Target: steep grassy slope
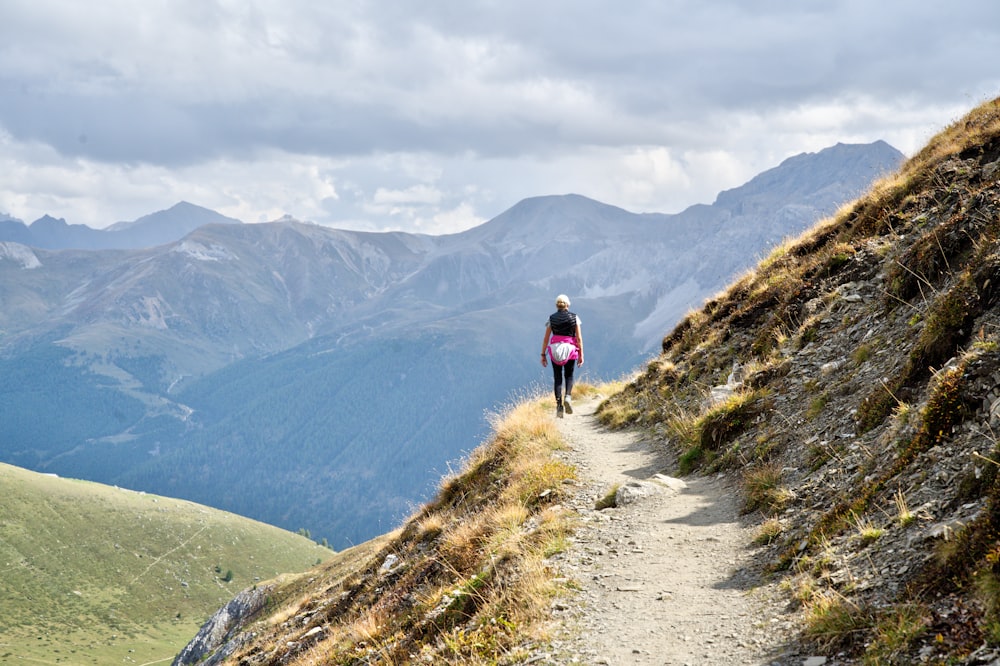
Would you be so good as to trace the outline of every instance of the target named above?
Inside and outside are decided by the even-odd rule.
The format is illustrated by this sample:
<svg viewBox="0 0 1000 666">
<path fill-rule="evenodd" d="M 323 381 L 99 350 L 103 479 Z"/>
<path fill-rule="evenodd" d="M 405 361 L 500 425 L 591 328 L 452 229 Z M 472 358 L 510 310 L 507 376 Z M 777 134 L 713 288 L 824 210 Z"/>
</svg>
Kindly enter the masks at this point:
<svg viewBox="0 0 1000 666">
<path fill-rule="evenodd" d="M 663 352 L 619 393 L 602 404 L 601 417 L 610 426 L 643 428 L 679 454 L 681 472 L 722 472 L 741 478 L 746 513 L 759 516 L 762 568 L 782 581 L 790 602 L 801 610 L 802 636 L 812 654 L 830 655 L 838 664 L 985 663 L 1000 655 L 1000 450 L 993 432 L 1000 419 L 1000 100 L 976 109 L 865 196 L 797 239 L 786 243 L 663 338 Z M 557 505 L 562 487 L 574 473 L 548 453 L 560 444 L 550 418 L 536 402 L 516 409 L 454 479 L 396 534 L 336 570 L 315 570 L 310 581 L 277 588 L 267 606 L 233 631 L 209 664 L 524 663 L 551 596 L 566 592 L 544 569 L 544 556 L 562 548 L 573 518 Z"/>
<path fill-rule="evenodd" d="M 803 636 L 815 652 L 864 663 L 983 663 L 1000 655 L 1000 451 L 997 440 L 1000 405 L 1000 99 L 984 104 L 937 136 L 895 175 L 877 184 L 870 193 L 798 239 L 783 244 L 757 267 L 689 316 L 663 340 L 663 352 L 624 391 L 602 407 L 606 424 L 644 426 L 680 453 L 682 471 L 726 471 L 742 478 L 746 511 L 759 511 L 767 568 L 785 581 L 790 601 L 802 608 Z"/>
<path fill-rule="evenodd" d="M 225 640 L 192 643 L 176 664 L 294 665 L 384 663 L 479 664 L 524 663 L 554 597 L 566 591 L 565 582 L 552 580 L 544 559 L 565 548 L 573 517 L 558 502 L 574 477 L 573 468 L 551 456 L 563 444 L 551 416 L 552 403 L 538 400 L 519 404 L 494 422 L 493 437 L 474 451 L 461 472 L 444 480 L 436 498 L 418 511 L 398 532 L 345 552 L 298 580 L 267 585 L 267 598 L 237 623 L 227 624 Z M 574 392 L 579 398 L 594 389 L 579 384 Z"/>
<path fill-rule="evenodd" d="M 209 614 L 243 588 L 261 579 L 304 570 L 334 555 L 306 538 L 257 522 L 187 502 L 87 482 L 55 478 L 0 463 L 0 663 L 30 661 L 77 664 L 142 663 L 169 658 L 179 650 Z"/>
</svg>

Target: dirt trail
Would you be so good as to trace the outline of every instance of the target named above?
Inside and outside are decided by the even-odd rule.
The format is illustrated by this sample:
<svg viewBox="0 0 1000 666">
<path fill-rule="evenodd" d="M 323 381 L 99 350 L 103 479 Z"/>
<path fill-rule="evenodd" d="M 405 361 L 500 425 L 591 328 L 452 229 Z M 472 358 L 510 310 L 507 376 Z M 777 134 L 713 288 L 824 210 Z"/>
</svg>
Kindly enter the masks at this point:
<svg viewBox="0 0 1000 666">
<path fill-rule="evenodd" d="M 562 456 L 577 467 L 580 480 L 579 491 L 570 503 L 584 521 L 574 538 L 574 545 L 558 559 L 563 574 L 583 586 L 577 598 L 556 608 L 562 627 L 554 644 L 557 654 L 550 663 L 692 665 L 802 664 L 804 659 L 780 648 L 791 624 L 772 600 L 776 596 L 750 573 L 751 533 L 740 523 L 735 490 L 719 477 L 688 477 L 684 481 L 654 476 L 675 469 L 671 460 L 634 434 L 603 430 L 593 415 L 597 400 L 577 404 L 574 415 L 558 420 L 558 427 L 572 448 Z M 616 485 L 651 493 L 621 507 L 597 511 L 593 503 Z"/>
</svg>

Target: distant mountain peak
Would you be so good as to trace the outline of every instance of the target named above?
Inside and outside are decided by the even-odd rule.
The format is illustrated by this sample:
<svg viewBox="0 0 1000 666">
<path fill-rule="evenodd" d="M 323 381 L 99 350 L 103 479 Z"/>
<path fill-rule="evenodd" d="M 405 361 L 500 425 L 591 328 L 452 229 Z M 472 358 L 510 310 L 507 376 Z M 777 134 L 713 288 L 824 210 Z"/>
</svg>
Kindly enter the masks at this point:
<svg viewBox="0 0 1000 666">
<path fill-rule="evenodd" d="M 606 208 L 620 211 L 624 209 L 575 193 L 568 193 L 559 195 L 542 195 L 523 199 L 512 207 L 508 211 L 535 211 L 547 209 L 553 206 L 559 206 L 563 211 L 568 207 L 576 206 L 583 208 Z"/>
<path fill-rule="evenodd" d="M 53 217 L 47 214 L 36 220 L 29 226 L 25 226 L 20 221 L 0 216 L 0 241 L 14 241 L 33 247 L 48 249 L 137 249 L 161 245 L 179 240 L 196 229 L 209 224 L 243 224 L 240 220 L 228 217 L 206 208 L 182 200 L 168 209 L 144 216 L 132 221 L 118 222 L 104 229 L 97 229 L 81 224 L 68 224 L 65 219 Z"/>
<path fill-rule="evenodd" d="M 185 201 L 181 201 L 169 208 L 149 214 L 132 221 L 119 222 L 107 228 L 106 231 L 117 232 L 136 227 L 175 226 L 184 229 L 189 232 L 200 226 L 210 223 L 229 223 L 242 224 L 240 220 L 228 217 L 207 208 Z"/>
<path fill-rule="evenodd" d="M 61 226 L 70 226 L 64 218 L 56 218 L 50 215 L 46 214 L 33 222 L 30 226 L 32 228 L 38 227 L 39 228 Z"/>
<path fill-rule="evenodd" d="M 794 198 L 800 195 L 822 190 L 820 181 L 845 183 L 858 182 L 858 174 L 871 174 L 873 167 L 879 176 L 890 170 L 885 165 L 899 166 L 904 161 L 904 155 L 884 141 L 880 140 L 869 144 L 856 144 L 838 143 L 814 153 L 807 152 L 788 157 L 777 166 L 759 174 L 743 185 L 719 193 L 713 205 L 729 209 L 737 206 L 746 207 L 748 201 L 754 201 L 761 205 L 768 205 L 779 198 Z M 844 202 L 861 194 L 864 187 L 845 192 Z"/>
<path fill-rule="evenodd" d="M 522 240 L 529 244 L 537 244 L 540 239 L 552 239 L 583 228 L 596 232 L 601 230 L 610 231 L 609 224 L 616 226 L 622 218 L 636 215 L 618 207 L 595 200 L 579 194 L 563 194 L 532 197 L 519 202 L 503 213 L 481 225 L 461 234 L 479 241 L 499 233 L 509 240 L 523 236 Z"/>
</svg>

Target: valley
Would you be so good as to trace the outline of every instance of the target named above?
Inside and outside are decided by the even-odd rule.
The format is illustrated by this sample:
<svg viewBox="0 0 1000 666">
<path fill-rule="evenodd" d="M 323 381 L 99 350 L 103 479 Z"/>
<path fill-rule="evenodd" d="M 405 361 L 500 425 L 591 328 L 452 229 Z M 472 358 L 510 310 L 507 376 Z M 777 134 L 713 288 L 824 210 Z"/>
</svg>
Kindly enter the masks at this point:
<svg viewBox="0 0 1000 666">
<path fill-rule="evenodd" d="M 831 213 L 900 161 L 900 154 L 882 141 L 866 145 L 840 144 L 816 153 L 794 156 L 716 200 L 675 214 L 633 213 L 573 194 L 524 200 L 482 226 L 448 236 L 350 232 L 285 220 L 261 224 L 213 223 L 188 231 L 189 205 L 148 217 L 161 230 L 175 213 L 182 237 L 153 247 L 49 250 L 3 241 L 7 258 L 0 263 L 0 460 L 26 468 L 188 499 L 325 539 L 340 550 L 390 529 L 431 494 L 439 478 L 479 443 L 487 430 L 486 415 L 519 396 L 543 390 L 549 380 L 534 356 L 555 293 L 569 293 L 587 328 L 588 362 L 583 372 L 594 380 L 623 376 L 653 354 L 664 331 L 783 239 Z"/>
</svg>

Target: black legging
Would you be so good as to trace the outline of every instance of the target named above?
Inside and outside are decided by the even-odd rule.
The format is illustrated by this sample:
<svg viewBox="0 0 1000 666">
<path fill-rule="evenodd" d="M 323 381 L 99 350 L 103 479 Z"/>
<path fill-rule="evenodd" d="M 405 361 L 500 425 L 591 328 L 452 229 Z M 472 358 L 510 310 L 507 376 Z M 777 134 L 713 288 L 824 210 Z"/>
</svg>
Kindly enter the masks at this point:
<svg viewBox="0 0 1000 666">
<path fill-rule="evenodd" d="M 565 376 L 565 395 L 571 395 L 573 386 L 573 375 L 575 367 L 575 360 L 570 360 L 561 366 L 553 362 L 552 365 L 554 381 L 554 392 L 557 405 L 562 405 L 563 385 Z"/>
</svg>

